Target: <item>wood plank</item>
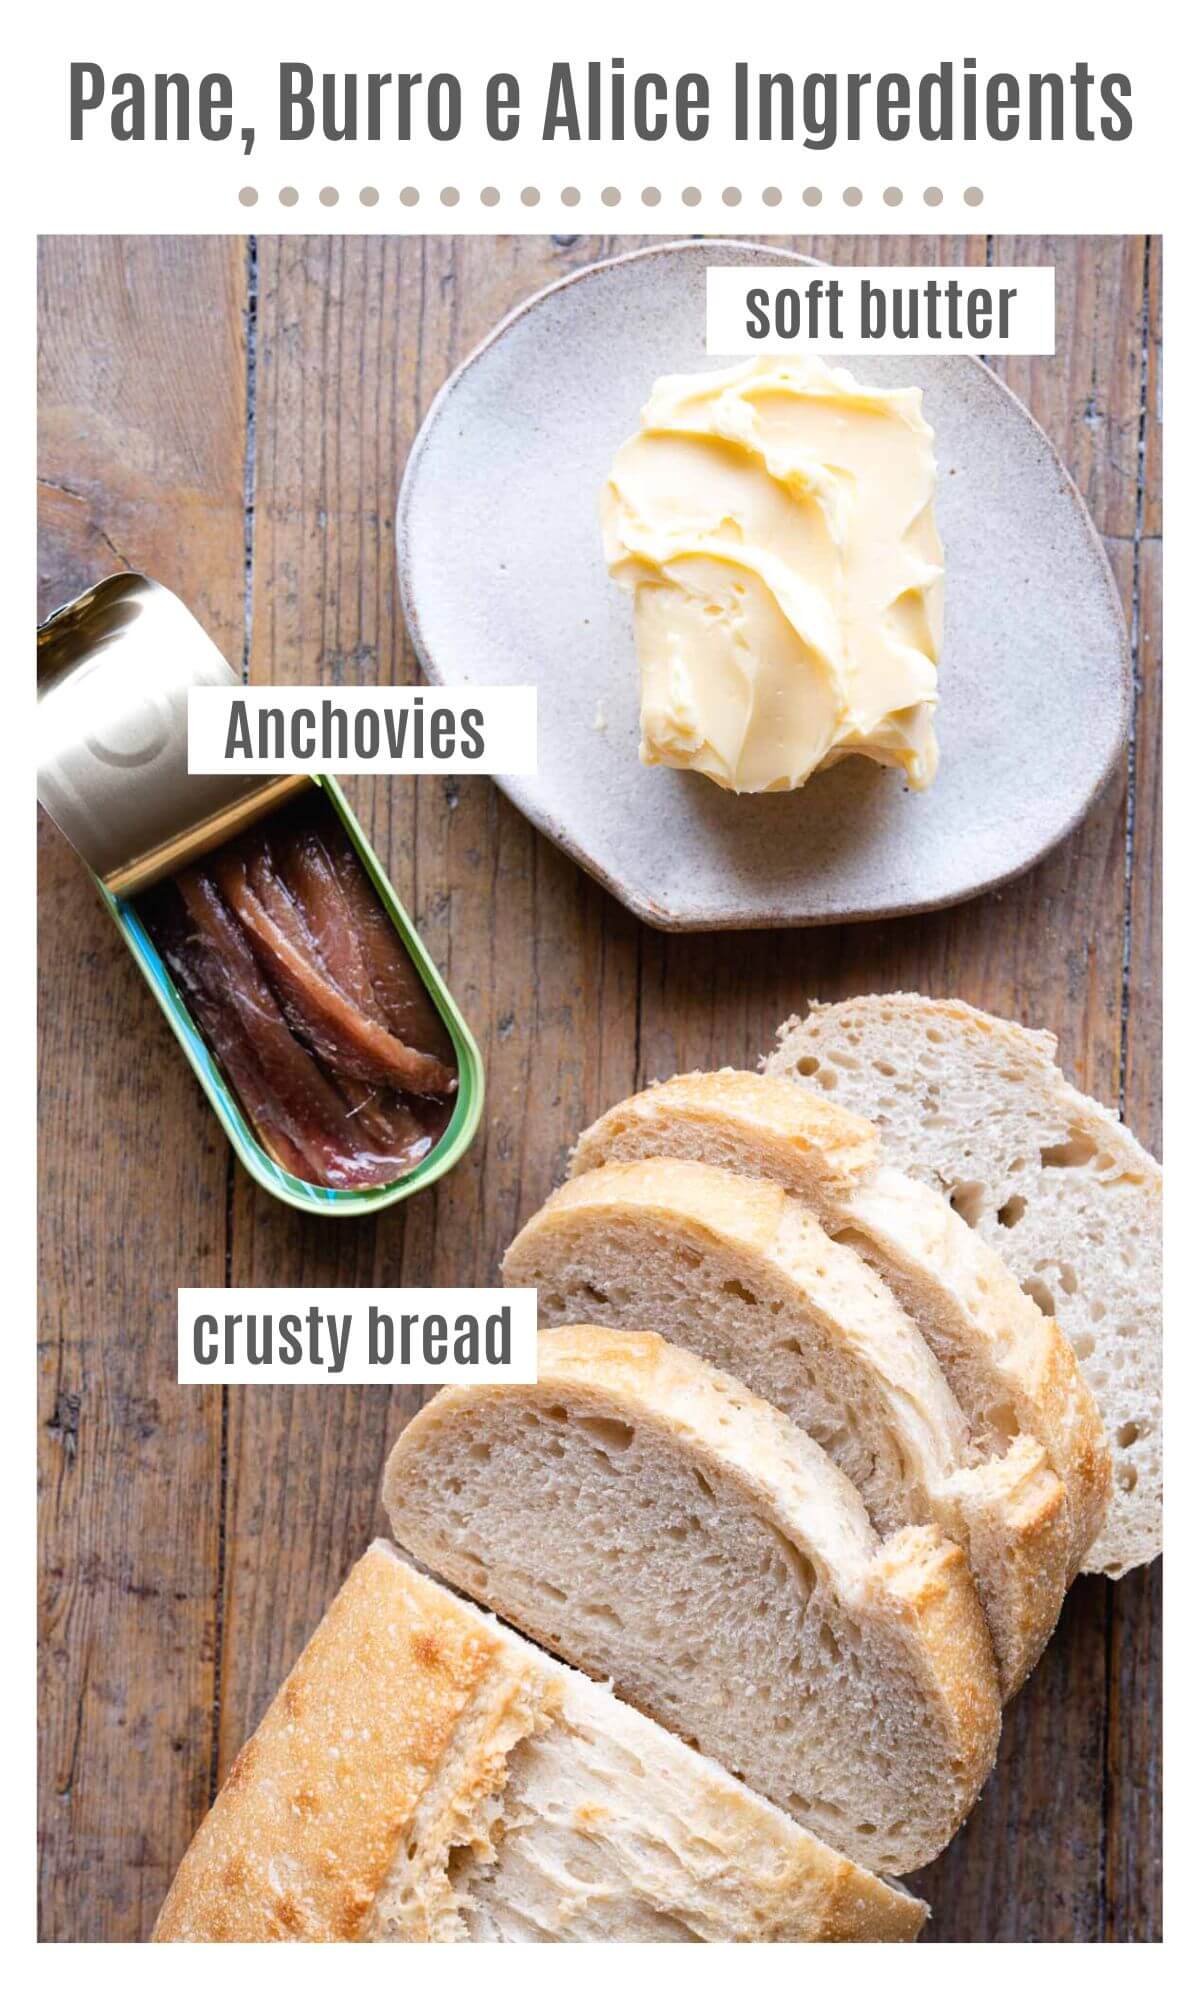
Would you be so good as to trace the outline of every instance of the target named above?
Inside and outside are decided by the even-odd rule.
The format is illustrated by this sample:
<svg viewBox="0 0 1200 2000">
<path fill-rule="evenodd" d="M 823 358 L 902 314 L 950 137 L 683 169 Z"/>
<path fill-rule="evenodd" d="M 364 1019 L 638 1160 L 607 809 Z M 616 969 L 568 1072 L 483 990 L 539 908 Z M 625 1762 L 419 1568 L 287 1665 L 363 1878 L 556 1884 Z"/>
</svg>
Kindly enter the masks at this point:
<svg viewBox="0 0 1200 2000">
<path fill-rule="evenodd" d="M 1130 953 L 1125 1091 L 1125 1115 L 1133 1130 L 1158 1157 L 1162 1156 L 1162 636 L 1162 542 L 1152 537 L 1141 543 L 1138 589 L 1139 620 L 1137 722 L 1134 767 L 1134 807 L 1130 856 Z"/>
<path fill-rule="evenodd" d="M 1150 238 L 1146 327 L 1147 425 L 1145 464 L 1145 505 L 1143 531 L 1146 537 L 1161 537 L 1163 524 L 1162 325 L 1163 247 L 1162 237 Z"/>
<path fill-rule="evenodd" d="M 1162 1708 L 1163 1565 L 1161 1558 L 1108 1587 L 1111 1600 L 1108 1673 L 1106 1842 L 1104 1851 L 1105 1939 L 1123 1942 L 1161 1941 L 1163 1931 L 1162 1900 L 1163 1805 Z"/>
<path fill-rule="evenodd" d="M 1055 358 L 1007 356 L 997 370 L 1040 420 L 1063 455 L 1102 537 L 1133 537 L 1137 519 L 1142 398 L 1144 316 L 1146 308 L 1144 237 L 1101 237 L 997 238 L 993 254 L 997 265 L 1049 264 L 1055 266 L 1059 353 Z M 1069 328 L 1069 344 L 1060 337 Z"/>
<path fill-rule="evenodd" d="M 39 1349 L 41 1625 L 40 1934 L 47 1939 L 137 1939 L 147 1933 L 183 1845 L 207 1802 L 213 1704 L 220 1494 L 221 1394 L 175 1386 L 174 1293 L 178 1282 L 221 1283 L 225 1264 L 226 1146 L 164 1023 L 69 847 L 42 817 L 39 878 L 41 1344 Z M 240 656 L 244 357 L 242 330 L 244 247 L 231 239 L 48 238 L 41 251 L 39 607 L 42 614 L 115 568 L 142 567 L 184 595 L 221 646 Z"/>
<path fill-rule="evenodd" d="M 1161 420 L 1157 392 L 1162 242 L 1151 245 L 1147 413 L 1143 518 L 1146 535 L 1138 547 L 1137 702 L 1129 876 L 1129 958 L 1124 1088 L 1124 1117 L 1146 1144 L 1162 1157 L 1162 665 Z M 1162 1681 L 1163 1567 L 1162 1561 L 1132 1574 L 1113 1589 L 1109 1641 L 1108 1808 L 1106 1818 L 1105 1884 L 1108 1937 L 1139 1941 L 1156 1939 L 1162 1931 Z"/>
</svg>

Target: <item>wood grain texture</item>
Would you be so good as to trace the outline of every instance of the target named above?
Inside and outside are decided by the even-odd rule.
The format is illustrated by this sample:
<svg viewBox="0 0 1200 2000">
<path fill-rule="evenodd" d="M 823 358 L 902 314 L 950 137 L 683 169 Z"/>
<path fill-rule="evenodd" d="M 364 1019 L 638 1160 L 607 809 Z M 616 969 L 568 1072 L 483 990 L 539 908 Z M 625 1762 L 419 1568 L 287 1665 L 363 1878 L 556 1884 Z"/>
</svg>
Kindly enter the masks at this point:
<svg viewBox="0 0 1200 2000">
<path fill-rule="evenodd" d="M 1138 700 L 1127 766 L 1077 833 L 1022 881 L 951 912 L 819 932 L 667 937 L 644 928 L 530 829 L 487 780 L 352 781 L 352 800 L 481 1042 L 489 1081 L 481 1136 L 447 1182 L 374 1222 L 327 1225 L 282 1210 L 234 1170 L 117 943 L 86 927 L 89 894 L 60 841 L 41 914 L 47 985 L 45 1075 L 74 1081 L 69 1109 L 51 1093 L 43 1133 L 48 1352 L 87 1326 L 88 1367 L 116 1368 L 83 1272 L 84 1245 L 126 1327 L 125 1378 L 157 1383 L 167 1442 L 125 1467 L 121 1423 L 83 1488 L 51 1429 L 44 1432 L 47 1601 L 54 1610 L 44 1694 L 45 1935 L 67 1938 L 141 1935 L 192 1822 L 374 1527 L 380 1465 L 413 1397 L 363 1389 L 203 1391 L 173 1391 L 172 1286 L 228 1269 L 228 1282 L 485 1283 L 515 1228 L 559 1178 L 579 1126 L 636 1085 L 686 1066 L 756 1062 L 782 1018 L 813 997 L 912 986 L 1056 1028 L 1066 1069 L 1157 1144 L 1160 1047 L 1159 247 L 1136 239 L 778 239 L 816 256 L 859 262 L 1055 262 L 1061 354 L 1001 368 L 1063 453 L 1107 541 L 1137 647 Z M 418 422 L 446 374 L 501 315 L 541 285 L 636 239 L 381 239 L 46 245 L 43 284 L 44 609 L 121 561 L 141 562 L 189 598 L 232 659 L 243 657 L 243 533 L 249 556 L 249 672 L 254 679 L 349 683 L 417 678 L 397 605 L 392 540 L 395 486 Z M 1078 1583 L 1047 1657 L 1009 1714 L 998 1768 L 965 1832 L 918 1883 L 935 1907 L 931 1938 L 1149 1938 L 1160 1933 L 1160 1565 L 1118 1584 Z M 184 1595 L 138 1621 L 85 1581 L 93 1551 L 118 1547 Z M 119 1713 L 96 1702 L 73 1756 L 81 1689 L 110 1645 L 143 1695 L 136 1756 Z M 162 1203 L 139 1202 L 129 1163 L 160 1147 Z M 123 1076 L 126 1047 L 155 1050 L 155 1105 Z"/>
<path fill-rule="evenodd" d="M 40 1434 L 41 1926 L 46 1937 L 136 1939 L 145 1936 L 209 1786 L 206 1768 L 214 1702 L 221 1465 L 221 1396 L 176 1386 L 173 1329 L 176 1284 L 223 1282 L 227 1149 L 152 999 L 70 849 L 43 816 L 40 828 L 39 907 L 41 1338 L 39 1349 Z M 112 569 L 141 566 L 184 595 L 226 652 L 240 653 L 242 614 L 242 468 L 245 439 L 244 244 L 232 240 L 48 239 L 41 256 L 41 526 L 39 616 Z"/>
</svg>

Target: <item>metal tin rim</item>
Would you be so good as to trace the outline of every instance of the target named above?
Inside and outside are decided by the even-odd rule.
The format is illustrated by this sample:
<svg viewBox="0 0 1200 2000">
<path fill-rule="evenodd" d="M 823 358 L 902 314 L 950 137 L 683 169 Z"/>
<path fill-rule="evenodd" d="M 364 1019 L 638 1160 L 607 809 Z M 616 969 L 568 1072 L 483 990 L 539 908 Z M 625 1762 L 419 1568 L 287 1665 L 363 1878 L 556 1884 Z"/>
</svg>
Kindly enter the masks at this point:
<svg viewBox="0 0 1200 2000">
<path fill-rule="evenodd" d="M 323 775 L 314 779 L 329 795 L 454 1042 L 459 1078 L 457 1101 L 448 1126 L 426 1158 L 400 1179 L 367 1189 L 331 1189 L 301 1180 L 276 1164 L 261 1145 L 133 908 L 117 899 L 97 881 L 98 891 L 142 968 L 155 997 L 241 1164 L 263 1190 L 289 1206 L 308 1214 L 343 1217 L 363 1215 L 394 1204 L 441 1178 L 462 1156 L 477 1131 L 483 1108 L 485 1077 L 480 1051 L 448 988 L 373 851 L 335 779 Z"/>
</svg>

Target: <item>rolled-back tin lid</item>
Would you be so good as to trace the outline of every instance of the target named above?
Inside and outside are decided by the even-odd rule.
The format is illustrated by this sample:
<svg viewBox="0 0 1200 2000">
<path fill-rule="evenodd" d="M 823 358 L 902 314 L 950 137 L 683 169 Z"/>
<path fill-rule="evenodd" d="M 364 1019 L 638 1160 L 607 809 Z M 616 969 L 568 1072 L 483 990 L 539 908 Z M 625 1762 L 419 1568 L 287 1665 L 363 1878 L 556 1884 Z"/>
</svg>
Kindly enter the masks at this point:
<svg viewBox="0 0 1200 2000">
<path fill-rule="evenodd" d="M 131 895 L 214 847 L 312 781 L 304 774 L 280 777 L 189 775 L 187 767 L 187 700 L 190 687 L 237 684 L 238 678 L 199 622 L 173 592 L 138 573 L 110 576 L 55 612 L 38 630 L 38 794 L 40 802 L 103 884 L 114 895 Z"/>
</svg>

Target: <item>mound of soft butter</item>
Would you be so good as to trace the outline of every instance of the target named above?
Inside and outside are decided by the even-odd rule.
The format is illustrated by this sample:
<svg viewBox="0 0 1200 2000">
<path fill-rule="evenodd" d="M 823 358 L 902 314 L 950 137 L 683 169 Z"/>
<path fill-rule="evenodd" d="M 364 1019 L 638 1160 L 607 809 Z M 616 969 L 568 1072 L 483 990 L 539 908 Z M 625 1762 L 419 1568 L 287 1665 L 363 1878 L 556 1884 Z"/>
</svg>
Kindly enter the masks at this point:
<svg viewBox="0 0 1200 2000">
<path fill-rule="evenodd" d="M 933 725 L 941 631 L 943 558 L 934 518 L 933 432 L 922 416 L 920 390 L 874 390 L 816 359 L 764 359 L 721 371 L 663 378 L 654 387 L 638 432 L 619 449 L 602 501 L 605 553 L 614 578 L 633 591 L 641 683 L 641 761 L 697 771 L 740 793 L 794 789 L 820 768 L 855 753 L 901 768 L 916 789 L 930 784 L 938 761 Z"/>
</svg>

